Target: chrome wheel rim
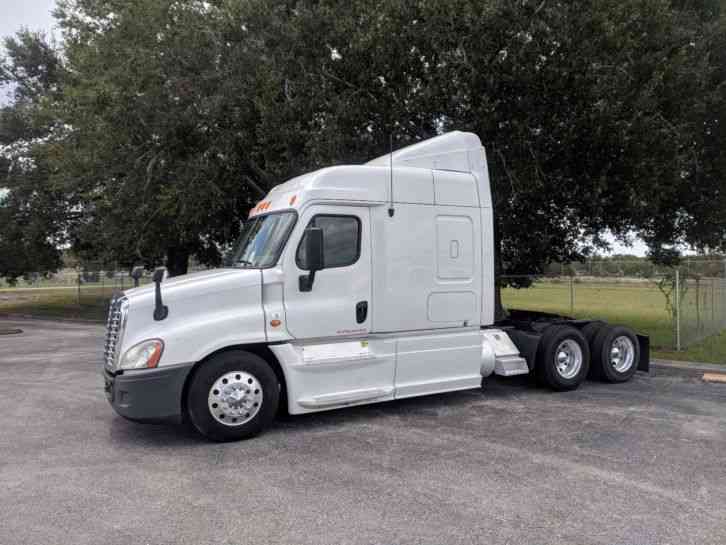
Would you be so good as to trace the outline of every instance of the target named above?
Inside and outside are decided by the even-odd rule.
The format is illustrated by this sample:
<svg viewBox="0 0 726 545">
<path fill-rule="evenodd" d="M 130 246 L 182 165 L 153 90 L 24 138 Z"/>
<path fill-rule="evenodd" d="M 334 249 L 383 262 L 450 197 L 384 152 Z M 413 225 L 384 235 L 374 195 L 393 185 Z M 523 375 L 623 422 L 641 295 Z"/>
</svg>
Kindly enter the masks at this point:
<svg viewBox="0 0 726 545">
<path fill-rule="evenodd" d="M 208 404 L 210 412 L 216 421 L 226 426 L 234 427 L 242 425 L 252 420 L 259 411 L 263 401 L 263 392 L 261 384 L 255 376 L 243 371 L 231 371 L 219 377 L 214 383 L 210 389 L 208 397 Z"/>
<path fill-rule="evenodd" d="M 555 352 L 555 368 L 560 376 L 565 379 L 572 379 L 578 374 L 582 366 L 583 360 L 583 354 L 580 345 L 574 340 L 570 339 L 566 339 L 559 344 Z"/>
<path fill-rule="evenodd" d="M 626 336 L 619 336 L 613 340 L 610 350 L 610 363 L 616 372 L 623 373 L 629 370 L 634 365 L 635 352 L 635 348 L 631 339 Z"/>
</svg>

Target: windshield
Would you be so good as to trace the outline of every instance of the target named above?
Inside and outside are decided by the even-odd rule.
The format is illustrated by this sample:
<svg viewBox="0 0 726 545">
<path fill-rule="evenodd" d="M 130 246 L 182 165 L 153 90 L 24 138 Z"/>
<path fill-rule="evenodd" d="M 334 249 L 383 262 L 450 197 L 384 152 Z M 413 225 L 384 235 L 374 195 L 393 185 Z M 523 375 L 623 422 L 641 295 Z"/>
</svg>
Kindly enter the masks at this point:
<svg viewBox="0 0 726 545">
<path fill-rule="evenodd" d="M 233 262 L 233 266 L 247 268 L 267 268 L 275 265 L 296 220 L 296 212 L 288 212 L 274 213 L 263 216 L 254 217 L 244 224 Z"/>
</svg>

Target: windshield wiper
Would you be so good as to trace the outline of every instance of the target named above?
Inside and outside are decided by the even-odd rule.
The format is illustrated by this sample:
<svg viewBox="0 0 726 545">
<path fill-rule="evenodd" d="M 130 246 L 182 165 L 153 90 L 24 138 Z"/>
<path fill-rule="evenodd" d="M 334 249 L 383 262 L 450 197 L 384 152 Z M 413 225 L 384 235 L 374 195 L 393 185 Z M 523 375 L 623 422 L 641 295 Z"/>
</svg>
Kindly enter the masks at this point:
<svg viewBox="0 0 726 545">
<path fill-rule="evenodd" d="M 241 260 L 243 259 L 237 261 L 238 266 L 240 264 L 244 266 L 252 266 L 253 264 L 251 261 L 247 260 Z"/>
</svg>

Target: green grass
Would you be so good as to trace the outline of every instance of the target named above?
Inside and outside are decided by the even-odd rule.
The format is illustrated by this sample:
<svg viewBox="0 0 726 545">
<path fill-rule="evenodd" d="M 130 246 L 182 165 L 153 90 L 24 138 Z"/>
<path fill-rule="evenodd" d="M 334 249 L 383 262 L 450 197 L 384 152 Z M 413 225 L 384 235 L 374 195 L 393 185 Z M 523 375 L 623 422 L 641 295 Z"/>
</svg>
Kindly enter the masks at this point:
<svg viewBox="0 0 726 545">
<path fill-rule="evenodd" d="M 587 284 L 575 283 L 574 288 L 574 306 L 571 312 L 569 283 L 538 282 L 529 288 L 519 289 L 507 288 L 502 291 L 502 300 L 505 307 L 544 311 L 572 315 L 578 318 L 600 318 L 609 322 L 626 324 L 650 335 L 652 347 L 670 347 L 672 342 L 672 328 L 668 314 L 665 309 L 663 295 L 654 287 L 635 286 L 615 284 Z"/>
</svg>

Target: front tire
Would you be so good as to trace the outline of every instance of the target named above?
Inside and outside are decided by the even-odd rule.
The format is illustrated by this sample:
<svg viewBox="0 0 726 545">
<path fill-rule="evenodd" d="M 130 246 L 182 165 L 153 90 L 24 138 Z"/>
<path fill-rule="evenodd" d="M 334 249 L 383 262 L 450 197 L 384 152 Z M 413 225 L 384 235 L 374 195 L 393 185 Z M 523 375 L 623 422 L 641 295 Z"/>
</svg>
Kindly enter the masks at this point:
<svg viewBox="0 0 726 545">
<path fill-rule="evenodd" d="M 537 375 L 540 380 L 551 388 L 558 391 L 572 390 L 578 387 L 587 376 L 590 362 L 590 351 L 587 341 L 581 332 L 574 327 L 563 325 L 555 325 L 546 329 L 540 342 L 537 359 Z"/>
<path fill-rule="evenodd" d="M 273 420 L 278 408 L 280 393 L 280 385 L 274 372 L 266 361 L 257 355 L 239 350 L 223 352 L 203 363 L 197 370 L 191 380 L 187 396 L 187 407 L 188 419 L 197 432 L 214 441 L 233 441 L 253 437 L 265 429 Z"/>
</svg>

